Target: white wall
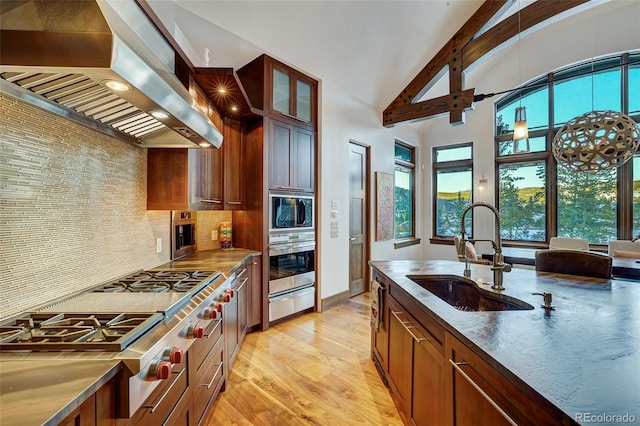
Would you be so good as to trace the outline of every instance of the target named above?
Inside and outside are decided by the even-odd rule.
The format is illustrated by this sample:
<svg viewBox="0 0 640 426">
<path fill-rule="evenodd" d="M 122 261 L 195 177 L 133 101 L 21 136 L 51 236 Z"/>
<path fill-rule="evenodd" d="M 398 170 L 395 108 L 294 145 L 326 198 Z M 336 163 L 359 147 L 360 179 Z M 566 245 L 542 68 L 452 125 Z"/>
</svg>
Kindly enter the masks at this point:
<svg viewBox="0 0 640 426">
<path fill-rule="evenodd" d="M 496 92 L 517 87 L 520 83 L 531 80 L 550 71 L 597 57 L 640 48 L 640 1 L 621 0 L 609 2 L 547 27 L 522 38 L 466 73 L 465 88 L 476 88 L 477 94 Z M 475 110 L 466 113 L 467 123 L 455 127 L 449 124 L 448 117 L 429 120 L 421 135 L 423 143 L 422 160 L 426 166 L 422 184 L 425 190 L 422 207 L 425 222 L 423 226 L 425 237 L 431 236 L 432 222 L 431 152 L 433 147 L 468 142 L 474 142 L 474 200 L 495 203 L 494 184 L 494 155 L 493 132 L 494 103 L 499 96 L 476 103 Z M 492 238 L 494 231 L 493 216 L 488 209 L 476 209 L 474 216 L 474 237 L 479 238 Z M 428 238 L 423 238 L 424 258 L 455 259 L 454 251 L 451 246 L 433 245 L 428 242 Z M 476 186 L 480 178 L 488 179 L 487 189 L 481 193 Z M 479 245 L 480 252 L 490 252 L 490 245 Z"/>
<path fill-rule="evenodd" d="M 418 245 L 394 250 L 393 240 L 374 242 L 375 230 L 375 178 L 374 173 L 378 171 L 394 173 L 394 144 L 396 138 L 418 147 L 420 143 L 418 132 L 410 126 L 401 126 L 389 129 L 383 127 L 381 123 L 381 114 L 369 106 L 327 83 L 323 81 L 320 90 L 321 119 L 319 134 L 320 141 L 319 156 L 320 179 L 318 191 L 320 216 L 319 225 L 319 265 L 318 269 L 320 296 L 323 299 L 348 290 L 349 286 L 349 142 L 353 141 L 370 146 L 371 177 L 370 188 L 371 234 L 369 239 L 372 243 L 371 259 L 403 259 L 420 258 L 422 249 Z M 332 199 L 338 202 L 338 214 L 339 238 L 330 238 L 330 212 Z M 421 193 L 420 187 L 421 177 L 418 169 L 417 195 Z M 417 225 L 423 222 L 418 213 Z M 418 235 L 424 237 L 418 228 Z M 421 202 L 419 197 L 417 206 Z"/>
</svg>

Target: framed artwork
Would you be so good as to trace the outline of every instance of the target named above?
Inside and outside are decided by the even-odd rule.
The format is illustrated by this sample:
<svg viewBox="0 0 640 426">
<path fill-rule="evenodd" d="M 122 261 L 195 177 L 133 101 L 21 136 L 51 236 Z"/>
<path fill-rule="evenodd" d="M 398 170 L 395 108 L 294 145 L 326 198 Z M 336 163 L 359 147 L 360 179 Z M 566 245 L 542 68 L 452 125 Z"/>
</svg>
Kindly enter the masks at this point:
<svg viewBox="0 0 640 426">
<path fill-rule="evenodd" d="M 376 172 L 376 241 L 388 240 L 393 238 L 394 234 L 394 178 L 392 174 L 381 172 Z"/>
</svg>

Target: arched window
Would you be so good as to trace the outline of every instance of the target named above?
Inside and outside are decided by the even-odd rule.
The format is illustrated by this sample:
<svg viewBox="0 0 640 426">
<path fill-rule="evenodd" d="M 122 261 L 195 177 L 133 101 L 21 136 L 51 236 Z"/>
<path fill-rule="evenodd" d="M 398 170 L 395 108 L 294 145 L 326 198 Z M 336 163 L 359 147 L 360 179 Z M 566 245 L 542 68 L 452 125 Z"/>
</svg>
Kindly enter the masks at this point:
<svg viewBox="0 0 640 426">
<path fill-rule="evenodd" d="M 640 233 L 640 155 L 618 169 L 595 174 L 572 171 L 557 163 L 551 153 L 551 141 L 559 128 L 572 118 L 592 110 L 615 110 L 630 115 L 637 123 L 640 119 L 640 52 L 633 52 L 592 61 L 552 72 L 530 83 L 520 91 L 509 94 L 496 102 L 495 126 L 496 174 L 498 189 L 496 202 L 501 212 L 503 239 L 516 242 L 545 243 L 553 236 L 588 239 L 592 245 L 606 245 L 610 239 L 628 239 Z M 524 153 L 514 152 L 512 138 L 515 107 L 526 106 L 531 150 Z"/>
</svg>

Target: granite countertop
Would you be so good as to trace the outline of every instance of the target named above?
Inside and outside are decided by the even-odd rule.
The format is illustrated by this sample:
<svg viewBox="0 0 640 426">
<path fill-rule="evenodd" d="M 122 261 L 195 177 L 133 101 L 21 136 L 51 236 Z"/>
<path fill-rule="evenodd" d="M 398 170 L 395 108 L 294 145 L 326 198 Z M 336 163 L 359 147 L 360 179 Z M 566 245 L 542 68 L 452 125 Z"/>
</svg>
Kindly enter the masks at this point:
<svg viewBox="0 0 640 426">
<path fill-rule="evenodd" d="M 51 352 L 22 354 L 16 358 L 13 354 L 0 354 L 0 426 L 57 424 L 122 369 L 120 360 L 114 359 L 113 353 L 69 353 Z M 177 270 L 217 270 L 228 276 L 234 272 L 238 264 L 248 257 L 259 255 L 259 252 L 239 248 L 224 250 L 208 250 L 194 253 L 181 259 L 163 264 L 151 269 Z"/>
<path fill-rule="evenodd" d="M 533 310 L 487 312 L 462 312 L 449 305 L 407 277 L 407 275 L 462 275 L 464 263 L 434 260 L 430 261 L 371 261 L 371 265 L 412 295 L 429 311 L 433 313 L 447 330 L 473 349 L 488 362 L 498 369 L 516 376 L 574 420 L 578 414 L 635 416 L 635 422 L 640 420 L 640 282 L 596 279 L 516 269 L 504 274 L 504 295 L 515 297 L 534 306 Z M 491 291 L 492 272 L 488 266 L 471 264 L 471 278 L 484 290 Z M 552 292 L 555 310 L 547 311 L 541 307 L 542 297 L 532 293 Z"/>
</svg>

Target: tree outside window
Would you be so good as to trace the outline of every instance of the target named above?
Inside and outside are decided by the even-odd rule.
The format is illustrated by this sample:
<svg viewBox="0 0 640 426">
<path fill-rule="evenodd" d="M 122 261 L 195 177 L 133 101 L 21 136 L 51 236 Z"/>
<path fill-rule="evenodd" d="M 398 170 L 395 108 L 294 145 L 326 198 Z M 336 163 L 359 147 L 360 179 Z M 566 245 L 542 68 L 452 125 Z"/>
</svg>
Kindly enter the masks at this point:
<svg viewBox="0 0 640 426">
<path fill-rule="evenodd" d="M 414 217 L 415 213 L 414 202 L 415 197 L 414 194 L 415 148 L 396 140 L 395 147 L 394 205 L 394 230 L 396 239 L 415 237 Z"/>
</svg>

